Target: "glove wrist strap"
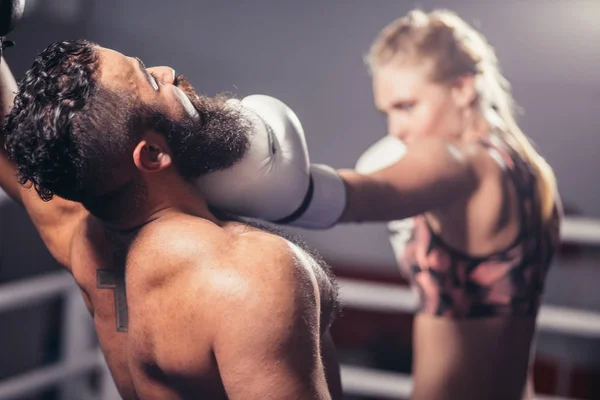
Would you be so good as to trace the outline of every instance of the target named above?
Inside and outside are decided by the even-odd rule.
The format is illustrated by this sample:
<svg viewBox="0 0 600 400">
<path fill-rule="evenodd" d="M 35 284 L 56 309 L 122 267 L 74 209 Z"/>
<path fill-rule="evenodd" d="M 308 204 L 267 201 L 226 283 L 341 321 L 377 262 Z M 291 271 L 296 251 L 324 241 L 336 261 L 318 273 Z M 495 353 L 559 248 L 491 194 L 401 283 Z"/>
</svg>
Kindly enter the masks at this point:
<svg viewBox="0 0 600 400">
<path fill-rule="evenodd" d="M 277 224 L 288 224 L 296 220 L 302 216 L 306 211 L 310 205 L 313 197 L 314 191 L 314 182 L 312 174 L 309 177 L 309 186 L 303 201 L 297 209 L 293 213 L 288 216 L 278 220 L 272 221 Z"/>
</svg>

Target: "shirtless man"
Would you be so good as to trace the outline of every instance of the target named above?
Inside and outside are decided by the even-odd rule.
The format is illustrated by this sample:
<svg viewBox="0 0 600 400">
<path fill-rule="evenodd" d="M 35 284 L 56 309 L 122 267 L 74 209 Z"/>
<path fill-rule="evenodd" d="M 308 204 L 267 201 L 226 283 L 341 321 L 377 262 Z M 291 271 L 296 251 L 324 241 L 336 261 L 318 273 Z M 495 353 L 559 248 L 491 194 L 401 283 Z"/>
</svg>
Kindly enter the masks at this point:
<svg viewBox="0 0 600 400">
<path fill-rule="evenodd" d="M 127 399 L 341 399 L 339 368 L 329 330 L 336 308 L 336 286 L 327 268 L 317 256 L 286 239 L 242 223 L 219 219 L 208 207 L 203 195 L 192 182 L 195 177 L 231 166 L 244 157 L 250 157 L 248 136 L 259 126 L 236 101 L 198 96 L 188 82 L 168 67 L 145 68 L 140 60 L 83 40 L 55 43 L 41 53 L 18 87 L 5 61 L 0 62 L 0 99 L 5 122 L 2 144 L 6 151 L 0 159 L 0 186 L 26 209 L 50 252 L 73 276 L 92 315 L 103 352 L 122 398 Z M 276 117 L 285 122 L 289 116 L 283 114 Z"/>
</svg>

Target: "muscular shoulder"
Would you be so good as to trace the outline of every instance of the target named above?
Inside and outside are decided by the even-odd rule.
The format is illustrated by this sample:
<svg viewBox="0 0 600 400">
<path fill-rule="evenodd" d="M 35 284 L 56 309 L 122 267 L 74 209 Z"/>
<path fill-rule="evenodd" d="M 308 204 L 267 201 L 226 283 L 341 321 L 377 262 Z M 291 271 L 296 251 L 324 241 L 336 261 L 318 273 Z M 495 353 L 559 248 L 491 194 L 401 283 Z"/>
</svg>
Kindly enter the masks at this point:
<svg viewBox="0 0 600 400">
<path fill-rule="evenodd" d="M 265 232 L 254 231 L 239 235 L 232 243 L 231 256 L 227 261 L 232 264 L 222 267 L 225 271 L 231 268 L 239 278 L 243 279 L 246 285 L 254 291 L 259 286 L 264 287 L 266 282 L 270 283 L 263 293 L 270 296 L 279 290 L 293 292 L 299 286 L 312 289 L 316 285 L 314 275 L 314 260 L 305 252 L 297 246 L 279 236 Z"/>
<path fill-rule="evenodd" d="M 294 253 L 287 241 L 278 236 L 254 229 L 245 229 L 241 224 L 238 228 L 224 227 L 207 220 L 191 216 L 177 216 L 159 222 L 148 224 L 139 234 L 132 244 L 132 253 L 136 260 L 144 258 L 147 260 L 166 261 L 173 265 L 192 262 L 197 267 L 214 264 L 230 266 L 258 262 L 267 257 L 274 259 L 287 256 L 293 257 Z"/>
<path fill-rule="evenodd" d="M 217 307 L 225 303 L 255 299 L 268 302 L 268 296 L 277 297 L 283 293 L 294 295 L 296 290 L 314 291 L 314 278 L 311 267 L 312 259 L 301 250 L 281 237 L 265 232 L 253 230 L 235 230 L 225 229 L 211 222 L 195 218 L 181 218 L 153 226 L 149 226 L 134 243 L 133 262 L 142 262 L 155 264 L 153 281 L 168 284 L 169 280 L 177 281 L 177 285 L 171 286 L 173 290 L 181 290 L 183 286 L 202 291 L 205 299 L 210 300 Z"/>
<path fill-rule="evenodd" d="M 278 236 L 265 232 L 253 231 L 234 236 L 228 246 L 229 253 L 219 255 L 219 261 L 214 268 L 210 269 L 211 292 L 223 307 L 247 310 L 256 307 L 266 310 L 274 306 L 280 310 L 288 306 L 294 306 L 298 298 L 310 299 L 311 306 L 315 306 L 317 285 L 313 267 L 314 260 L 297 246 Z"/>
<path fill-rule="evenodd" d="M 146 259 L 155 264 L 161 261 L 167 268 L 157 267 L 163 271 L 147 276 L 143 279 L 147 283 L 140 293 L 149 293 L 155 287 L 156 298 L 161 299 L 156 309 L 156 313 L 178 315 L 178 321 L 170 322 L 174 326 L 183 322 L 189 332 L 201 332 L 212 337 L 212 341 L 223 338 L 223 331 L 244 333 L 248 329 L 260 329 L 268 324 L 274 331 L 285 335 L 286 326 L 302 320 L 315 329 L 319 329 L 319 295 L 315 277 L 310 267 L 311 259 L 300 250 L 281 237 L 260 231 L 232 232 L 207 222 L 190 221 L 188 226 L 179 223 L 176 232 L 172 229 L 162 232 L 147 232 L 154 237 L 141 238 L 142 242 L 155 244 L 155 249 L 149 252 Z"/>
<path fill-rule="evenodd" d="M 242 236 L 234 257 L 230 260 L 235 264 L 222 267 L 211 274 L 211 292 L 215 302 L 214 310 L 218 328 L 218 333 L 215 338 L 215 347 L 222 350 L 230 338 L 244 335 L 258 346 L 264 346 L 267 342 L 297 345 L 300 335 L 306 339 L 306 335 L 318 336 L 322 325 L 329 323 L 322 320 L 321 295 L 313 267 L 314 260 L 300 248 L 282 238 L 266 233 L 253 232 Z"/>
</svg>

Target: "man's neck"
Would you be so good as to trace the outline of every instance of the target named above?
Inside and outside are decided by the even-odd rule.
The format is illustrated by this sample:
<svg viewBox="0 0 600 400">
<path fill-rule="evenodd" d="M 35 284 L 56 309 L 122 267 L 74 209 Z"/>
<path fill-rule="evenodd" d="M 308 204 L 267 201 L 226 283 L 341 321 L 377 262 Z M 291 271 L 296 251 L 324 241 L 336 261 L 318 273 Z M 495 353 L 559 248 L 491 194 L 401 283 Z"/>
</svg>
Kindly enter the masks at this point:
<svg viewBox="0 0 600 400">
<path fill-rule="evenodd" d="M 153 221 L 175 214 L 187 214 L 206 219 L 218 223 L 219 219 L 211 213 L 203 196 L 191 184 L 181 183 L 158 185 L 154 183 L 149 183 L 144 189 L 144 193 L 128 193 L 124 191 L 110 199 L 100 212 L 92 212 L 112 230 L 124 232 L 134 231 Z"/>
</svg>

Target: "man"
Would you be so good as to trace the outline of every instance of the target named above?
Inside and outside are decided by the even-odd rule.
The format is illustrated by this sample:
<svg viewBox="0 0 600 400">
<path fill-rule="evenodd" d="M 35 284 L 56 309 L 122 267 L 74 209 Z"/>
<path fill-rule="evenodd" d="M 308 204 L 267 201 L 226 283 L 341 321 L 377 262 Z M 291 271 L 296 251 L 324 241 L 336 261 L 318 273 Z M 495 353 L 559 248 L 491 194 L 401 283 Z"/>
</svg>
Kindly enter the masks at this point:
<svg viewBox="0 0 600 400">
<path fill-rule="evenodd" d="M 241 223 L 221 220 L 212 213 L 192 181 L 203 174 L 229 167 L 248 155 L 249 137 L 254 129 L 263 129 L 255 113 L 236 102 L 198 96 L 186 80 L 167 67 L 145 68 L 141 61 L 85 41 L 54 43 L 40 54 L 20 84 L 15 98 L 16 84 L 5 61 L 0 64 L 2 114 L 7 115 L 4 136 L 7 157 L 0 158 L 0 185 L 12 198 L 24 205 L 51 254 L 73 274 L 95 323 L 103 353 L 123 399 L 318 399 L 341 398 L 338 366 L 328 329 L 336 308 L 336 288 L 326 266 L 314 255 L 281 237 Z"/>
</svg>

